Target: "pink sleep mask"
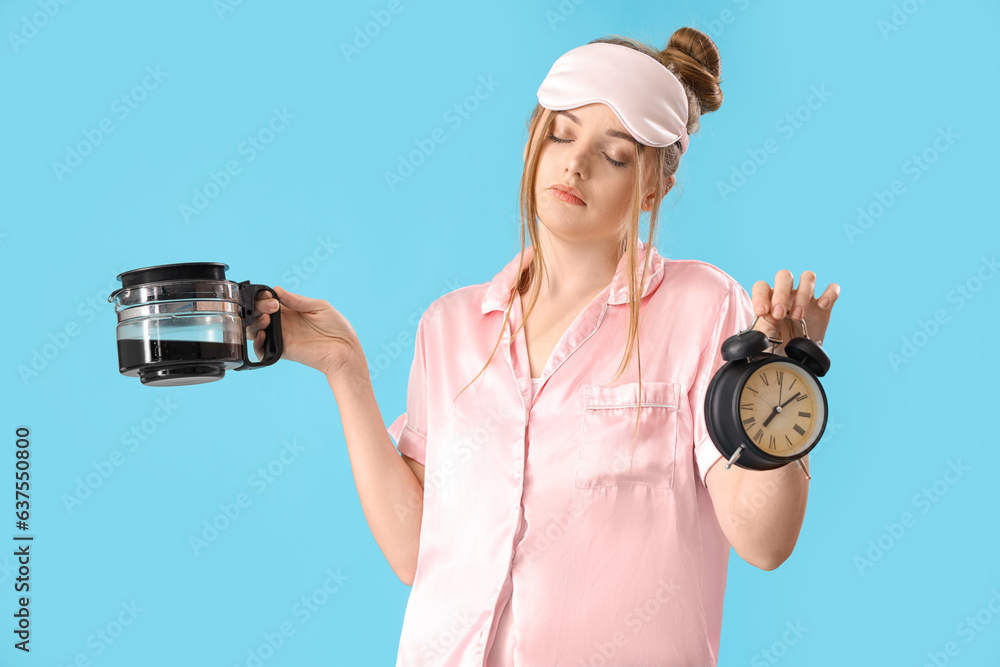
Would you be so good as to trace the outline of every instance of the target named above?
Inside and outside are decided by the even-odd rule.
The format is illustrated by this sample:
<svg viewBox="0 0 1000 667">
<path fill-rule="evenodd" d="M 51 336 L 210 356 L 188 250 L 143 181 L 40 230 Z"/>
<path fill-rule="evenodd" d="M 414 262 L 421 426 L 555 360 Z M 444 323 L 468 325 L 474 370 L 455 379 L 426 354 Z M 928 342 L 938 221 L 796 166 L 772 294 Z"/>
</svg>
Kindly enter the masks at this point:
<svg viewBox="0 0 1000 667">
<path fill-rule="evenodd" d="M 591 43 L 572 49 L 556 60 L 536 93 L 541 106 L 554 111 L 566 110 L 596 102 L 607 104 L 632 136 L 642 144 L 655 147 L 664 147 L 680 141 L 681 153 L 686 152 L 688 141 L 686 126 L 688 115 L 688 98 L 678 78 L 657 60 L 632 48 L 610 43 Z"/>
</svg>

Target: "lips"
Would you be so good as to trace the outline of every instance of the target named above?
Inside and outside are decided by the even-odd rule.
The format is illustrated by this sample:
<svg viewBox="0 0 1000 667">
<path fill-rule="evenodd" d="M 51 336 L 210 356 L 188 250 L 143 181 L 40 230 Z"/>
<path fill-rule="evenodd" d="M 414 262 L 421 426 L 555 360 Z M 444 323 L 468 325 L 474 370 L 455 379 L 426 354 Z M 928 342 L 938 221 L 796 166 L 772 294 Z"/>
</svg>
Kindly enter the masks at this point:
<svg viewBox="0 0 1000 667">
<path fill-rule="evenodd" d="M 548 189 L 557 192 L 561 194 L 554 194 L 559 198 L 570 203 L 585 205 L 585 202 L 580 191 L 573 187 L 562 184 L 555 184 Z"/>
</svg>

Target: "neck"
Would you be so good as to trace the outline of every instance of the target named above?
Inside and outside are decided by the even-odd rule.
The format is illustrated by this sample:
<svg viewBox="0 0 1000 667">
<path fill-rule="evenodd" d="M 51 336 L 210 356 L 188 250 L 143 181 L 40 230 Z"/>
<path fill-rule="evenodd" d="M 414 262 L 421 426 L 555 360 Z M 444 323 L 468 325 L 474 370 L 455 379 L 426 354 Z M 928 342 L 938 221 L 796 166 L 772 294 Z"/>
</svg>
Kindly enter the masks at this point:
<svg viewBox="0 0 1000 667">
<path fill-rule="evenodd" d="M 539 297 L 547 300 L 574 301 L 592 298 L 611 283 L 619 262 L 619 242 L 617 238 L 586 242 L 569 241 L 554 236 L 542 225 L 538 225 L 539 237 L 538 242 L 545 257 L 545 276 L 535 276 L 541 279 Z"/>
</svg>

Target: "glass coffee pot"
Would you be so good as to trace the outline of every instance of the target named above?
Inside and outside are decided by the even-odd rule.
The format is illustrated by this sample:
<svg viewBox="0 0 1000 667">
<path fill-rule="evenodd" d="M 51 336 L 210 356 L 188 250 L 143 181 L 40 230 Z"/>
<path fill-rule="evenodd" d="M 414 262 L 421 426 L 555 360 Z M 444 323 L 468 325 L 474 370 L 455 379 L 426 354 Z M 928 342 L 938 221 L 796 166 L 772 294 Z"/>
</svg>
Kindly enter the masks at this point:
<svg viewBox="0 0 1000 667">
<path fill-rule="evenodd" d="M 210 382 L 223 378 L 227 370 L 247 370 L 268 366 L 280 359 L 282 352 L 280 311 L 270 315 L 270 322 L 265 331 L 264 355 L 259 362 L 251 361 L 247 353 L 246 329 L 260 313 L 254 309 L 258 292 L 268 290 L 277 298 L 272 288 L 247 281 L 236 283 L 224 278 L 228 265 L 220 263 L 181 263 L 148 267 L 125 272 L 116 277 L 123 285 L 109 296 L 118 317 L 116 332 L 120 374 L 137 378 L 146 386 L 177 386 Z"/>
</svg>

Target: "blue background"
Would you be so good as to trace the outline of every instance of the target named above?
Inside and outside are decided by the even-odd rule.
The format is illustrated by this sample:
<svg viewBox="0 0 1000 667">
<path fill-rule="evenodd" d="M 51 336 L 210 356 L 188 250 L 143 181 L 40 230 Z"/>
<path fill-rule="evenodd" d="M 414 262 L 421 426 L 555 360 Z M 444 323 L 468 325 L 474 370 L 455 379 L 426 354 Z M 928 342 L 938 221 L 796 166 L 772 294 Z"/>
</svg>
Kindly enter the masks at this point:
<svg viewBox="0 0 1000 667">
<path fill-rule="evenodd" d="M 226 261 L 231 279 L 274 284 L 333 303 L 356 328 L 373 369 L 374 387 L 386 425 L 403 412 L 417 318 L 435 298 L 458 287 L 490 280 L 519 248 L 515 213 L 525 127 L 539 82 L 560 53 L 614 32 L 663 46 L 674 29 L 689 24 L 712 35 L 722 52 L 724 105 L 704 119 L 664 206 L 656 245 L 665 256 L 711 261 L 747 287 L 784 269 L 817 272 L 819 290 L 836 281 L 842 289 L 824 344 L 834 364 L 824 383 L 832 405 L 827 434 L 814 454 L 809 509 L 794 555 L 778 569 L 765 573 L 731 556 L 719 665 L 926 664 L 987 665 L 1000 655 L 1000 603 L 992 453 L 996 449 L 994 356 L 976 353 L 996 328 L 1000 282 L 984 262 L 999 251 L 995 207 L 998 4 L 990 2 L 605 2 L 410 3 L 356 2 L 141 3 L 16 0 L 0 4 L 0 83 L 2 87 L 0 273 L 8 295 L 0 341 L 3 403 L 0 510 L 13 536 L 14 430 L 31 428 L 32 642 L 29 656 L 13 649 L 13 540 L 0 539 L 0 664 L 69 665 L 81 655 L 93 665 L 239 665 L 285 622 L 296 630 L 263 665 L 393 664 L 409 589 L 392 572 L 367 527 L 353 482 L 336 404 L 322 374 L 290 362 L 205 385 L 156 391 L 117 374 L 114 311 L 105 301 L 120 271 L 181 261 Z M 253 502 L 197 555 L 188 542 L 242 492 Z M 446 139 L 392 188 L 385 176 L 439 127 Z M 293 441 L 302 451 L 260 492 L 248 480 Z M 241 169 L 195 216 L 181 213 L 231 160 Z M 329 571 L 347 578 L 307 619 L 295 605 L 322 587 Z M 244 141 L 269 126 L 276 109 L 293 116 L 251 160 Z M 112 129 L 69 171 L 53 166 L 103 124 Z M 497 84 L 459 124 L 447 112 L 491 78 Z M 132 603 L 142 610 L 110 645 L 98 639 Z M 90 474 L 111 464 L 113 472 L 78 503 L 66 504 Z M 372 11 L 392 18 L 351 54 L 343 49 L 374 20 Z"/>
</svg>

